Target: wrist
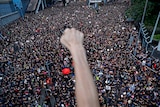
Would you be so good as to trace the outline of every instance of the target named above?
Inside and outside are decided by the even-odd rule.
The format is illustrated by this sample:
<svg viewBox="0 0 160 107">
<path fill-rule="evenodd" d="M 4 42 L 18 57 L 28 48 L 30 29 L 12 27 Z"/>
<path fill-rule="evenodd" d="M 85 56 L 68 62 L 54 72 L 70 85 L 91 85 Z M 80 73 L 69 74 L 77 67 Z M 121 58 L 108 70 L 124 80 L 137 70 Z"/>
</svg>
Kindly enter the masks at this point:
<svg viewBox="0 0 160 107">
<path fill-rule="evenodd" d="M 83 45 L 79 44 L 80 45 L 73 45 L 70 49 L 70 51 L 72 55 L 81 53 L 85 52 Z"/>
</svg>

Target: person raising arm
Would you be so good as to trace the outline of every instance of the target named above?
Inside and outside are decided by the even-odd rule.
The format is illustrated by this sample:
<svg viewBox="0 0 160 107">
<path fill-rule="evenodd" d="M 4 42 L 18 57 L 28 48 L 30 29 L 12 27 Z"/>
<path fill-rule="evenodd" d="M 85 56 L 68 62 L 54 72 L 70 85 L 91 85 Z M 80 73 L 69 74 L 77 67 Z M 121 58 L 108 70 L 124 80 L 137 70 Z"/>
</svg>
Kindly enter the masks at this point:
<svg viewBox="0 0 160 107">
<path fill-rule="evenodd" d="M 100 107 L 99 103 L 98 98 L 97 90 L 94 82 L 93 77 L 89 68 L 89 67 L 86 56 L 85 50 L 83 45 L 83 41 L 84 35 L 83 33 L 79 31 L 74 28 L 68 29 L 70 28 L 67 28 L 62 36 L 60 40 L 62 44 L 66 46 L 69 50 L 70 51 L 73 58 L 75 70 L 76 86 L 75 93 L 76 91 L 77 106 L 80 107 Z"/>
</svg>

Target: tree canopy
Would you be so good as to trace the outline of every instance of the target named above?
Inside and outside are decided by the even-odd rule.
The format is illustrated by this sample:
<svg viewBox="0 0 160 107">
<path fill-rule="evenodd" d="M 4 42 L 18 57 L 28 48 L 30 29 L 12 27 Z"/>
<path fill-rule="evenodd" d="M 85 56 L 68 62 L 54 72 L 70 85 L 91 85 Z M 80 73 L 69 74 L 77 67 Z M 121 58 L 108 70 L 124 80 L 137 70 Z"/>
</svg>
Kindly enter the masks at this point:
<svg viewBox="0 0 160 107">
<path fill-rule="evenodd" d="M 126 15 L 128 18 L 132 18 L 136 21 L 134 22 L 139 22 L 141 21 L 141 17 L 142 17 L 145 5 L 146 0 L 131 0 L 131 5 L 126 11 Z M 148 3 L 146 12 L 145 17 L 145 24 L 147 24 L 153 26 L 157 17 L 158 13 L 160 10 L 160 0 L 149 0 Z"/>
</svg>

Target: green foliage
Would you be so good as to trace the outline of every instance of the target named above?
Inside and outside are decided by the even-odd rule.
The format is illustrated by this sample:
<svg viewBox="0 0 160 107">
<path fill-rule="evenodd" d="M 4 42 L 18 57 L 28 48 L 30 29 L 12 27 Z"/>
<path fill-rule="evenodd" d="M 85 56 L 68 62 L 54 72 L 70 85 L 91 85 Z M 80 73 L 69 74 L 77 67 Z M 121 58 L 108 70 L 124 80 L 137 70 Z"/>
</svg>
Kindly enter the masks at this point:
<svg viewBox="0 0 160 107">
<path fill-rule="evenodd" d="M 154 35 L 153 39 L 159 41 L 160 39 L 160 34 L 156 34 L 158 35 Z"/>
<path fill-rule="evenodd" d="M 144 22 L 146 26 L 150 26 L 154 27 L 155 23 L 157 19 L 157 15 L 151 15 L 153 16 L 146 17 L 144 21 Z"/>
<path fill-rule="evenodd" d="M 139 22 L 140 21 L 143 14 L 144 9 L 146 0 L 132 0 L 132 4 L 131 7 L 129 7 L 126 11 L 126 15 L 128 18 L 132 18 L 137 22 Z M 147 9 L 146 12 L 145 17 L 151 16 L 152 12 L 153 11 L 156 4 L 156 3 L 148 1 Z"/>
</svg>

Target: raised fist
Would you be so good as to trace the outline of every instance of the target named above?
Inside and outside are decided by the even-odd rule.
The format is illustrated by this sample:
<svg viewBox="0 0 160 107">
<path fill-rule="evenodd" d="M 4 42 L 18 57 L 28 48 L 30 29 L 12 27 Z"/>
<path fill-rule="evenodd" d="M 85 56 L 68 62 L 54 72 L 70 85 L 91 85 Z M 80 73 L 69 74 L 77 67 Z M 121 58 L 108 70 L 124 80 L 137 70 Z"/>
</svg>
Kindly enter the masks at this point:
<svg viewBox="0 0 160 107">
<path fill-rule="evenodd" d="M 74 28 L 69 29 L 68 27 L 64 32 L 64 33 L 61 38 L 60 40 L 63 45 L 65 45 L 72 53 L 72 49 L 80 47 L 83 45 L 83 41 L 84 35 L 83 33 L 79 31 Z"/>
</svg>

